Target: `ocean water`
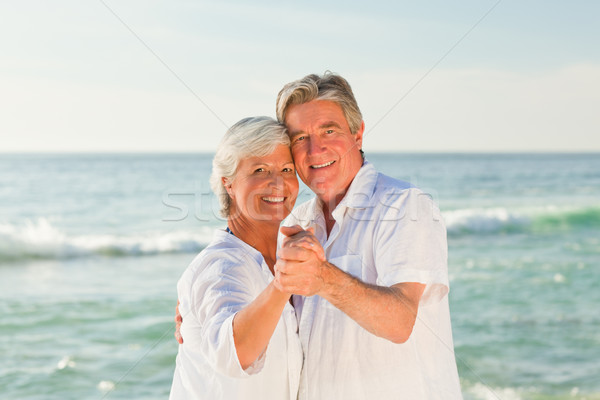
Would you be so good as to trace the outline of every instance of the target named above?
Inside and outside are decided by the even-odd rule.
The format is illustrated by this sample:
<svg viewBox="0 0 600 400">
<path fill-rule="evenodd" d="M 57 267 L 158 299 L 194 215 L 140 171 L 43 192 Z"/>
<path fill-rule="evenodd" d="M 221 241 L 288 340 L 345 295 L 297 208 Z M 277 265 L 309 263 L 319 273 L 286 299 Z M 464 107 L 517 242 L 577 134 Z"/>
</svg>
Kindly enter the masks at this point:
<svg viewBox="0 0 600 400">
<path fill-rule="evenodd" d="M 163 399 L 168 397 L 177 347 L 172 333 L 177 280 L 195 254 L 207 244 L 215 227 L 224 227 L 208 185 L 212 155 L 175 154 L 15 155 L 1 154 L 0 163 L 0 399 Z M 414 183 L 432 195 L 439 205 L 448 228 L 449 244 L 450 301 L 457 362 L 465 399 L 600 399 L 600 154 L 367 154 L 368 159 L 383 173 Z M 299 202 L 311 198 L 308 190 L 303 187 Z"/>
</svg>

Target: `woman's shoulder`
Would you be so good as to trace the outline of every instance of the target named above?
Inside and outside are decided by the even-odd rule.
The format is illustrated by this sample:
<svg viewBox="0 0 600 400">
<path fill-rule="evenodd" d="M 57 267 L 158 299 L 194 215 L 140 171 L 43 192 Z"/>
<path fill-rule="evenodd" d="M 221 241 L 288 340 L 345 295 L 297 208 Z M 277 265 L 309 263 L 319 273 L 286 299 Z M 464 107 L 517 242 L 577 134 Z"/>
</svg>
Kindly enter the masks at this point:
<svg viewBox="0 0 600 400">
<path fill-rule="evenodd" d="M 223 272 L 229 269 L 239 268 L 239 266 L 248 263 L 248 252 L 244 245 L 240 241 L 235 239 L 232 235 L 228 234 L 227 236 L 217 237 L 204 249 L 198 254 L 190 264 L 188 268 L 193 271 L 198 271 L 210 269 Z"/>
</svg>

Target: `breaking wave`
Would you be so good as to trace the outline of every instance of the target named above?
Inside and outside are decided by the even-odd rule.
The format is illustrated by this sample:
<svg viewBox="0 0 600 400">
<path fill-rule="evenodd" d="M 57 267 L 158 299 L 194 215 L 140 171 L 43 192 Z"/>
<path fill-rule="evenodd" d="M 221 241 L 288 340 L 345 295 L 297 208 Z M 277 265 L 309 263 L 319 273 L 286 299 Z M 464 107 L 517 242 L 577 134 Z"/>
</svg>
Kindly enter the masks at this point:
<svg viewBox="0 0 600 400">
<path fill-rule="evenodd" d="M 445 212 L 443 216 L 450 236 L 474 234 L 523 233 L 549 233 L 568 230 L 592 228 L 600 228 L 600 208 L 591 207 L 585 208 L 566 208 L 546 207 L 541 209 L 527 210 L 511 210 L 504 208 L 474 209 L 461 209 Z"/>
<path fill-rule="evenodd" d="M 127 235 L 104 234 L 70 235 L 57 228 L 45 217 L 18 224 L 0 223 L 0 262 L 28 259 L 63 259 L 101 255 L 110 257 L 150 255 L 168 253 L 191 253 L 200 251 L 211 241 L 213 228 L 204 227 L 196 231 L 150 232 Z M 476 209 L 461 209 L 444 212 L 443 215 L 450 237 L 481 234 L 493 235 L 498 234 L 524 233 L 539 234 L 600 227 L 600 208 L 563 209 L 549 207 L 535 210 L 511 210 L 504 208 Z"/>
<path fill-rule="evenodd" d="M 203 229 L 199 232 L 183 231 L 138 233 L 127 236 L 108 234 L 69 235 L 52 225 L 48 219 L 40 218 L 36 220 L 28 220 L 21 224 L 14 224 L 0 223 L 0 261 L 12 261 L 26 259 L 64 259 L 100 255 L 109 257 L 151 255 L 165 253 L 181 253 L 198 252 L 207 245 L 212 236 L 212 229 Z"/>
</svg>

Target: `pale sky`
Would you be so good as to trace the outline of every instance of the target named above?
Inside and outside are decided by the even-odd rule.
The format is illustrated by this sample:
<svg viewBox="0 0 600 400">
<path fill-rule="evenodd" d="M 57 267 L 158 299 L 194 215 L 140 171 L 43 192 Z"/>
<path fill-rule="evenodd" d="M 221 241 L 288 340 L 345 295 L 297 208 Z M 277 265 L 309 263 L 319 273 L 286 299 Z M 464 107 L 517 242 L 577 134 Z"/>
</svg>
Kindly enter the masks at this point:
<svg viewBox="0 0 600 400">
<path fill-rule="evenodd" d="M 275 98 L 282 85 L 310 73 L 336 72 L 349 79 L 366 122 L 365 151 L 439 152 L 554 151 L 600 151 L 600 1 L 488 0 L 448 2 L 369 1 L 356 4 L 340 1 L 255 1 L 251 2 L 138 0 L 36 1 L 0 2 L 0 152 L 212 152 L 228 126 L 245 116 L 275 114 Z"/>
</svg>

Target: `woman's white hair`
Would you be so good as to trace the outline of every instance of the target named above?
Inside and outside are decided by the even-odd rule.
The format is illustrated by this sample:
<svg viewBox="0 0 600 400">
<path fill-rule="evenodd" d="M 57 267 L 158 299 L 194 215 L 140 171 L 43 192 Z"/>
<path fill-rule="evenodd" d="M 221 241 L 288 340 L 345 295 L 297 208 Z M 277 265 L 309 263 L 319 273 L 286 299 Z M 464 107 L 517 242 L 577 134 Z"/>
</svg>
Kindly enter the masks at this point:
<svg viewBox="0 0 600 400">
<path fill-rule="evenodd" d="M 261 116 L 244 118 L 229 128 L 219 145 L 214 156 L 210 184 L 212 189 L 219 200 L 221 216 L 227 218 L 230 213 L 231 200 L 222 181 L 223 176 L 230 183 L 234 181 L 239 163 L 242 159 L 249 157 L 263 157 L 273 153 L 278 145 L 291 145 L 285 126 L 268 117 Z"/>
</svg>

